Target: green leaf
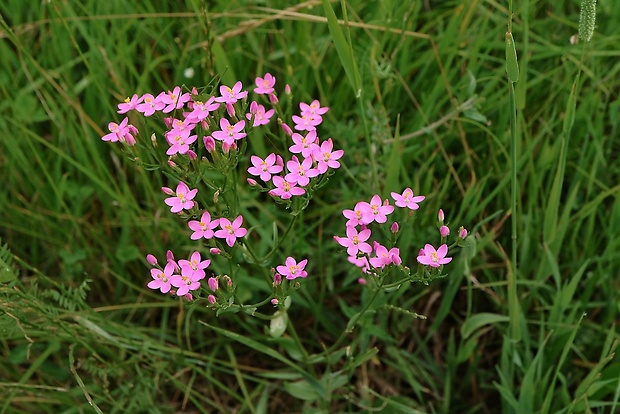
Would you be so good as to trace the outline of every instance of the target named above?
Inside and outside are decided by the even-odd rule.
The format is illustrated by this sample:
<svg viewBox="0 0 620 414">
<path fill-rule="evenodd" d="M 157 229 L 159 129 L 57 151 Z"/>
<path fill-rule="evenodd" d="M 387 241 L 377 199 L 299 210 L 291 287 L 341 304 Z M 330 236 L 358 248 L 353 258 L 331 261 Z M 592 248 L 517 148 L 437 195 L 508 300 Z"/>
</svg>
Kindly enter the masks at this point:
<svg viewBox="0 0 620 414">
<path fill-rule="evenodd" d="M 503 322 L 507 322 L 511 319 L 508 316 L 504 315 L 489 313 L 482 313 L 474 315 L 465 321 L 461 328 L 461 334 L 465 339 L 472 335 L 475 331 L 483 326 L 496 323 Z"/>
</svg>

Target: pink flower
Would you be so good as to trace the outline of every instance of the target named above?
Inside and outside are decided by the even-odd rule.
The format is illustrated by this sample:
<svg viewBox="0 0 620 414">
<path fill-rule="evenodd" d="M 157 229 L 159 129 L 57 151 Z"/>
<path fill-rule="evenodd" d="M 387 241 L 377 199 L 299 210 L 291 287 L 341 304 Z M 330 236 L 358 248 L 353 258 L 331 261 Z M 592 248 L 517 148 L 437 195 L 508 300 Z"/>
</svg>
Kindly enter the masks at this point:
<svg viewBox="0 0 620 414">
<path fill-rule="evenodd" d="M 236 238 L 244 237 L 247 233 L 247 229 L 240 227 L 244 218 L 240 215 L 231 223 L 229 219 L 225 218 L 220 218 L 219 221 L 220 230 L 218 230 L 214 233 L 215 237 L 219 238 L 226 239 L 226 243 L 231 247 L 235 244 Z"/>
<path fill-rule="evenodd" d="M 387 265 L 394 264 L 399 265 L 402 261 L 399 255 L 399 248 L 393 248 L 389 250 L 384 246 L 376 242 L 375 243 L 375 257 L 370 259 L 370 263 L 373 267 L 378 268 L 382 268 Z"/>
<path fill-rule="evenodd" d="M 253 118 L 253 128 L 261 125 L 265 125 L 269 124 L 271 118 L 274 114 L 276 110 L 272 109 L 266 111 L 264 106 L 253 101 L 250 107 L 250 113 L 246 113 L 246 117 L 249 121 Z"/>
<path fill-rule="evenodd" d="M 448 247 L 446 244 L 442 244 L 437 250 L 430 244 L 426 244 L 423 250 L 422 248 L 417 258 L 418 262 L 424 265 L 428 265 L 436 268 L 444 264 L 451 262 L 452 258 L 446 256 L 448 252 Z"/>
<path fill-rule="evenodd" d="M 143 98 L 144 97 L 140 97 L 136 94 L 134 94 L 131 99 L 128 96 L 123 103 L 119 103 L 118 106 L 119 110 L 118 111 L 119 114 L 123 114 L 131 110 L 134 110 L 138 104 L 142 102 Z"/>
<path fill-rule="evenodd" d="M 342 246 L 347 248 L 347 254 L 350 256 L 357 256 L 359 251 L 368 254 L 372 252 L 372 247 L 365 241 L 369 239 L 371 233 L 370 229 L 364 229 L 358 233 L 355 227 L 347 226 L 346 231 L 347 237 L 342 237 L 334 236 L 335 241 Z"/>
<path fill-rule="evenodd" d="M 193 240 L 197 240 L 201 238 L 210 239 L 214 237 L 214 233 L 213 229 L 217 227 L 219 223 L 219 219 L 211 220 L 210 213 L 206 211 L 201 215 L 200 221 L 194 220 L 188 222 L 188 226 L 193 232 L 189 238 Z"/>
<path fill-rule="evenodd" d="M 190 144 L 194 143 L 197 139 L 197 135 L 190 136 L 191 131 L 189 129 L 181 130 L 177 129 L 173 129 L 166 134 L 166 140 L 170 143 L 170 147 L 165 153 L 170 156 L 176 154 L 186 154 L 190 149 Z"/>
<path fill-rule="evenodd" d="M 317 168 L 320 174 L 324 174 L 330 167 L 335 169 L 340 167 L 340 164 L 337 160 L 343 156 L 344 152 L 343 150 L 337 150 L 332 152 L 333 145 L 330 137 L 319 146 L 315 147 L 313 154 L 314 159 L 317 160 L 318 164 Z"/>
<path fill-rule="evenodd" d="M 276 154 L 274 153 L 269 154 L 264 161 L 260 157 L 252 155 L 251 160 L 253 166 L 248 168 L 248 172 L 253 175 L 258 176 L 265 182 L 267 182 L 271 179 L 271 175 L 278 173 L 282 171 L 282 166 L 276 164 Z"/>
<path fill-rule="evenodd" d="M 289 182 L 280 176 L 273 176 L 272 181 L 276 188 L 269 191 L 269 194 L 273 196 L 278 196 L 284 199 L 289 199 L 293 196 L 303 195 L 305 192 L 304 188 L 296 187 L 296 184 Z"/>
<path fill-rule="evenodd" d="M 307 277 L 307 273 L 304 269 L 308 261 L 309 260 L 305 259 L 297 263 L 295 259 L 291 257 L 287 257 L 285 261 L 285 265 L 277 266 L 276 270 L 283 276 L 286 276 L 287 279 L 292 280 L 300 277 L 303 278 Z"/>
<path fill-rule="evenodd" d="M 216 131 L 212 133 L 212 137 L 218 140 L 225 141 L 223 142 L 229 145 L 229 146 L 233 144 L 235 140 L 241 139 L 245 137 L 246 133 L 241 132 L 245 126 L 245 121 L 242 120 L 233 125 L 225 118 L 221 118 L 220 125 L 221 131 Z"/>
<path fill-rule="evenodd" d="M 187 266 L 181 268 L 181 275 L 173 275 L 170 279 L 170 284 L 178 289 L 176 293 L 178 296 L 184 296 L 190 291 L 197 290 L 200 286 L 199 279 L 195 276 L 193 271 L 191 267 Z"/>
<path fill-rule="evenodd" d="M 191 270 L 191 277 L 195 280 L 199 280 L 203 279 L 206 275 L 204 270 L 210 265 L 211 261 L 208 259 L 202 260 L 200 253 L 196 251 L 191 254 L 190 260 L 179 260 L 178 264 L 181 268 L 183 273 L 184 267 L 189 267 Z"/>
<path fill-rule="evenodd" d="M 234 104 L 239 100 L 247 97 L 248 91 L 241 91 L 242 87 L 242 82 L 238 80 L 232 88 L 224 85 L 220 86 L 221 97 L 214 98 L 216 102 L 218 102 Z"/>
<path fill-rule="evenodd" d="M 181 94 L 181 88 L 177 85 L 173 90 L 168 92 L 161 95 L 161 101 L 166 105 L 161 112 L 166 113 L 171 112 L 176 109 L 181 109 L 186 102 L 190 101 L 191 98 L 189 93 Z"/>
<path fill-rule="evenodd" d="M 108 125 L 108 128 L 110 132 L 102 137 L 102 141 L 116 142 L 122 139 L 129 132 L 128 119 L 126 116 L 119 125 L 111 121 Z"/>
<path fill-rule="evenodd" d="M 255 93 L 260 94 L 270 94 L 274 92 L 274 86 L 276 82 L 276 78 L 272 75 L 270 73 L 266 73 L 264 78 L 257 77 L 255 80 L 257 86 L 254 90 Z"/>
<path fill-rule="evenodd" d="M 394 207 L 388 204 L 388 200 L 385 200 L 383 206 L 379 195 L 374 195 L 371 200 L 370 204 L 366 204 L 362 205 L 363 217 L 364 224 L 368 224 L 374 221 L 378 223 L 385 223 L 387 220 L 387 216 L 394 211 Z"/>
<path fill-rule="evenodd" d="M 319 171 L 315 168 L 312 167 L 313 162 L 311 158 L 306 158 L 300 164 L 296 156 L 293 156 L 291 160 L 287 162 L 287 168 L 290 172 L 285 177 L 286 181 L 293 184 L 297 184 L 302 187 L 303 187 L 309 184 L 310 179 L 319 175 Z"/>
<path fill-rule="evenodd" d="M 316 149 L 318 149 L 317 141 L 318 143 L 318 138 L 315 131 L 310 131 L 305 137 L 298 133 L 292 133 L 291 137 L 294 143 L 295 144 L 289 147 L 289 151 L 296 154 L 301 153 L 303 158 L 307 158 L 311 156 Z"/>
<path fill-rule="evenodd" d="M 363 218 L 364 212 L 364 206 L 369 204 L 365 202 L 359 202 L 355 205 L 354 210 L 343 210 L 343 214 L 348 220 L 346 224 L 347 227 L 351 226 L 355 226 L 359 225 L 364 224 Z"/>
<path fill-rule="evenodd" d="M 317 100 L 315 100 L 309 105 L 305 103 L 301 103 L 299 104 L 301 112 L 301 115 L 319 115 L 319 116 L 324 114 L 330 109 L 327 107 L 322 107 L 320 106 L 320 102 Z"/>
<path fill-rule="evenodd" d="M 146 117 L 153 115 L 157 111 L 164 109 L 166 105 L 157 98 L 155 98 L 152 94 L 148 94 L 143 95 L 142 100 L 143 102 L 137 105 L 135 109 Z"/>
<path fill-rule="evenodd" d="M 171 207 L 171 213 L 177 213 L 184 209 L 188 210 L 192 208 L 194 205 L 193 199 L 197 193 L 197 189 L 190 190 L 188 186 L 184 182 L 180 182 L 176 189 L 175 196 L 165 199 L 164 201 L 167 205 Z"/>
<path fill-rule="evenodd" d="M 176 264 L 172 261 L 168 261 L 163 271 L 159 269 L 151 269 L 151 275 L 153 279 L 147 285 L 149 288 L 154 290 L 159 289 L 163 293 L 168 293 L 171 288 L 171 284 L 170 280 L 175 270 Z"/>
<path fill-rule="evenodd" d="M 304 115 L 300 117 L 293 114 L 292 119 L 295 124 L 295 129 L 301 131 L 305 130 L 310 131 L 315 130 L 318 125 L 323 121 L 320 115 Z"/>
<path fill-rule="evenodd" d="M 215 97 L 210 97 L 206 102 L 194 101 L 192 105 L 192 112 L 186 115 L 186 120 L 194 122 L 199 122 L 204 120 L 208 117 L 210 113 L 218 109 L 220 104 L 215 102 Z"/>
<path fill-rule="evenodd" d="M 419 207 L 418 203 L 422 202 L 425 198 L 425 196 L 414 196 L 413 192 L 410 188 L 406 188 L 401 195 L 395 192 L 390 193 L 392 197 L 395 201 L 395 205 L 399 207 L 407 207 L 412 210 L 417 210 Z"/>
</svg>

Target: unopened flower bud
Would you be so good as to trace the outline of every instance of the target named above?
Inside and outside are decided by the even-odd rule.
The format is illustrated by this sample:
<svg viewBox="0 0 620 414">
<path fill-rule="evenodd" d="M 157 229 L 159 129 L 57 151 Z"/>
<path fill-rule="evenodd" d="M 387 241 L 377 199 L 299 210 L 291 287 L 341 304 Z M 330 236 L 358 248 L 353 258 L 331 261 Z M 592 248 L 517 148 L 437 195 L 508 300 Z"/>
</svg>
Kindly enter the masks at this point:
<svg viewBox="0 0 620 414">
<path fill-rule="evenodd" d="M 249 111 L 251 114 L 255 114 L 257 112 L 258 106 L 257 102 L 256 101 L 252 101 L 249 107 Z"/>
<path fill-rule="evenodd" d="M 441 209 L 439 209 L 438 214 L 438 220 L 443 226 L 444 219 L 445 219 L 443 210 Z"/>
<path fill-rule="evenodd" d="M 221 252 L 222 251 L 218 248 L 210 248 L 210 250 L 209 250 L 211 254 L 215 255 L 219 255 Z"/>
<path fill-rule="evenodd" d="M 461 239 L 465 239 L 466 238 L 468 233 L 467 229 L 465 229 L 462 225 L 459 229 L 459 236 Z"/>
<path fill-rule="evenodd" d="M 192 301 L 193 299 L 193 295 L 190 293 L 188 293 L 184 295 L 184 298 L 188 301 Z"/>
<path fill-rule="evenodd" d="M 247 181 L 250 186 L 254 186 L 253 187 L 258 185 L 259 184 L 255 180 L 251 178 L 247 178 Z"/>
<path fill-rule="evenodd" d="M 157 259 L 154 255 L 150 254 L 147 254 L 146 259 L 149 264 L 153 266 L 157 264 Z"/>
<path fill-rule="evenodd" d="M 272 104 L 276 105 L 279 101 L 277 97 L 274 93 L 270 93 L 272 94 L 269 94 L 269 99 Z"/>
<path fill-rule="evenodd" d="M 214 193 L 213 198 L 213 200 L 214 204 L 218 204 L 220 191 L 218 190 Z"/>
<path fill-rule="evenodd" d="M 275 164 L 282 167 L 284 166 L 284 162 L 282 157 L 280 155 L 276 155 L 276 160 Z"/>
<path fill-rule="evenodd" d="M 208 280 L 208 288 L 214 292 L 218 290 L 218 281 L 216 278 L 212 277 L 211 276 Z"/>
<path fill-rule="evenodd" d="M 151 138 L 152 145 L 155 147 L 157 147 L 157 140 L 156 135 L 157 134 L 153 133 L 150 138 Z"/>
<path fill-rule="evenodd" d="M 279 304 L 279 300 L 277 298 L 273 298 L 271 301 L 271 303 L 275 306 Z"/>
<path fill-rule="evenodd" d="M 176 168 L 177 166 L 175 162 L 171 160 L 168 160 L 168 165 L 172 168 Z"/>
<path fill-rule="evenodd" d="M 217 300 L 215 296 L 211 294 L 207 296 L 207 301 L 211 304 L 215 304 Z"/>
<path fill-rule="evenodd" d="M 279 286 L 282 282 L 282 277 L 279 273 L 275 273 L 274 276 L 274 280 L 273 285 L 275 286 Z"/>
<path fill-rule="evenodd" d="M 225 283 L 227 287 L 232 287 L 233 283 L 231 278 L 227 275 L 224 275 L 222 279 L 224 283 Z"/>
<path fill-rule="evenodd" d="M 197 159 L 197 154 L 192 150 L 188 150 L 187 154 L 189 158 L 189 159 L 193 161 Z"/>
<path fill-rule="evenodd" d="M 399 224 L 396 222 L 394 222 L 391 226 L 390 228 L 392 233 L 396 234 L 399 230 Z"/>
<path fill-rule="evenodd" d="M 226 103 L 226 109 L 228 114 L 231 118 L 234 117 L 235 117 L 235 110 L 233 104 L 229 103 Z"/>
<path fill-rule="evenodd" d="M 167 117 L 165 118 L 164 119 L 164 123 L 166 127 L 170 129 L 172 127 L 174 120 L 174 118 L 172 117 Z"/>
<path fill-rule="evenodd" d="M 366 279 L 362 278 L 358 278 L 358 283 L 361 285 L 366 285 L 367 282 Z"/>
<path fill-rule="evenodd" d="M 291 93 L 291 89 L 289 84 L 286 84 L 284 89 L 285 93 L 285 94 L 290 95 Z"/>
<path fill-rule="evenodd" d="M 166 257 L 167 261 L 175 261 L 173 252 L 170 250 L 169 249 L 166 253 Z"/>
<path fill-rule="evenodd" d="M 208 152 L 212 152 L 215 150 L 216 144 L 214 138 L 213 138 L 210 136 L 205 136 L 203 139 L 204 145 Z"/>
<path fill-rule="evenodd" d="M 440 232 L 441 237 L 446 237 L 450 234 L 450 230 L 448 226 L 442 225 L 439 230 Z"/>
<path fill-rule="evenodd" d="M 293 131 L 292 130 L 287 124 L 283 123 L 281 125 L 284 131 L 287 135 L 292 136 Z"/>
<path fill-rule="evenodd" d="M 175 192 L 171 189 L 167 187 L 162 187 L 161 189 L 165 194 L 174 196 L 175 194 Z"/>
</svg>

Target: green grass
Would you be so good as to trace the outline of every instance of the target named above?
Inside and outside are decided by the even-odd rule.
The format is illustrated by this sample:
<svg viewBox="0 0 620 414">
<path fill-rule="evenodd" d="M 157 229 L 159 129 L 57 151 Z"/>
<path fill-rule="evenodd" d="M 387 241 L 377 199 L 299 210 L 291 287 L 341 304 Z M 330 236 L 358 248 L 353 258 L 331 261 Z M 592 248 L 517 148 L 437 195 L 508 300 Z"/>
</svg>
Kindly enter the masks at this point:
<svg viewBox="0 0 620 414">
<path fill-rule="evenodd" d="M 515 84 L 518 185 L 516 291 L 519 307 L 509 313 L 507 280 L 511 269 L 511 149 L 509 92 L 506 75 L 504 35 L 509 16 L 507 2 L 451 1 L 380 2 L 348 1 L 345 17 L 340 2 L 310 1 L 295 7 L 284 1 L 173 2 L 96 0 L 32 2 L 8 0 L 0 4 L 0 211 L 0 296 L 0 413 L 347 412 L 423 413 L 620 413 L 620 363 L 613 356 L 617 345 L 620 295 L 620 103 L 620 36 L 615 28 L 620 12 L 613 2 L 599 2 L 595 36 L 585 47 L 568 42 L 579 26 L 579 2 L 515 2 L 512 30 L 520 64 L 520 80 Z M 166 210 L 160 188 L 176 184 L 169 176 L 139 167 L 119 147 L 100 141 L 109 121 L 119 121 L 115 103 L 135 93 L 157 92 L 179 84 L 202 86 L 219 76 L 228 85 L 239 79 L 246 85 L 268 71 L 292 87 L 294 103 L 316 99 L 331 107 L 319 132 L 346 151 L 342 166 L 294 223 L 295 236 L 277 256 L 309 257 L 309 277 L 294 296 L 286 334 L 276 339 L 268 336 L 269 322 L 243 313 L 216 315 L 204 306 L 190 307 L 148 289 L 149 269 L 143 258 L 149 252 L 161 258 L 168 248 L 182 255 L 194 248 L 184 223 Z M 460 224 L 471 230 L 470 244 L 445 268 L 450 275 L 431 284 L 406 283 L 394 292 L 373 294 L 357 285 L 358 273 L 332 238 L 345 232 L 341 211 L 379 192 L 384 198 L 407 187 L 427 196 L 417 214 L 416 232 L 401 236 L 400 247 L 404 263 L 413 264 L 419 247 L 436 236 L 435 213 L 442 207 L 454 233 Z M 262 254 L 268 252 L 274 221 L 282 231 L 290 216 L 281 208 L 243 189 L 241 210 L 263 243 L 253 247 Z M 244 266 L 239 295 L 249 302 L 269 294 L 271 288 Z M 580 69 L 571 139 L 565 141 L 567 104 Z M 250 140 L 249 152 L 265 152 L 264 140 Z M 511 326 L 521 330 L 521 340 L 512 340 Z M 564 167 L 560 166 L 563 142 L 568 142 Z M 190 80 L 183 73 L 190 66 L 196 73 Z M 368 305 L 371 312 L 355 316 Z"/>
</svg>

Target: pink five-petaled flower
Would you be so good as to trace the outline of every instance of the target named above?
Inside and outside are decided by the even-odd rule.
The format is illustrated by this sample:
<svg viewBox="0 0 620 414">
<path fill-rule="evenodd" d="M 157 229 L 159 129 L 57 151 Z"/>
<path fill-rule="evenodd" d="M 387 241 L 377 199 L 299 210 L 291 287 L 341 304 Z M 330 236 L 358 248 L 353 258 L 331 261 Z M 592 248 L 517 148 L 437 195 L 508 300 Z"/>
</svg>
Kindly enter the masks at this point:
<svg viewBox="0 0 620 414">
<path fill-rule="evenodd" d="M 163 293 L 168 293 L 171 288 L 171 284 L 170 280 L 174 272 L 177 264 L 173 261 L 168 261 L 163 271 L 155 268 L 151 270 L 151 275 L 153 279 L 147 285 L 149 288 L 154 290 L 159 289 Z"/>
<path fill-rule="evenodd" d="M 395 201 L 395 205 L 399 207 L 406 207 L 412 210 L 417 210 L 419 207 L 418 203 L 422 202 L 425 198 L 425 196 L 414 196 L 413 192 L 410 188 L 406 188 L 402 194 L 402 195 L 395 192 L 391 192 L 391 196 Z"/>
<path fill-rule="evenodd" d="M 318 100 L 314 100 L 311 104 L 301 103 L 299 104 L 301 112 L 301 115 L 319 115 L 319 116 L 324 114 L 330 109 L 327 107 L 322 107 L 320 106 L 320 102 Z"/>
<path fill-rule="evenodd" d="M 192 208 L 194 205 L 193 199 L 197 193 L 197 189 L 190 190 L 188 186 L 183 182 L 179 182 L 179 183 L 176 189 L 175 196 L 167 198 L 164 201 L 167 205 L 171 207 L 171 213 L 177 213 L 184 209 L 188 210 Z"/>
<path fill-rule="evenodd" d="M 302 158 L 309 158 L 318 147 L 317 143 L 318 139 L 316 131 L 310 131 L 305 137 L 298 133 L 292 133 L 291 137 L 294 143 L 295 144 L 289 147 L 289 151 L 296 154 L 301 152 Z"/>
<path fill-rule="evenodd" d="M 300 117 L 293 114 L 292 119 L 295 124 L 295 129 L 301 131 L 305 130 L 310 131 L 316 130 L 316 126 L 322 123 L 322 117 L 319 115 L 304 115 Z"/>
<path fill-rule="evenodd" d="M 186 154 L 190 149 L 190 144 L 194 143 L 197 139 L 197 135 L 190 136 L 191 131 L 189 129 L 181 130 L 177 129 L 173 129 L 166 136 L 167 141 L 169 142 L 171 146 L 166 152 L 167 155 L 171 156 L 175 154 Z"/>
<path fill-rule="evenodd" d="M 265 182 L 267 182 L 271 179 L 271 175 L 278 173 L 282 171 L 282 166 L 277 164 L 276 163 L 277 158 L 275 153 L 271 153 L 271 154 L 267 156 L 265 160 L 263 160 L 259 157 L 254 155 L 251 156 L 251 161 L 253 166 L 248 168 L 248 172 L 253 175 L 258 176 Z"/>
<path fill-rule="evenodd" d="M 181 94 L 181 87 L 177 86 L 171 91 L 165 92 L 161 94 L 160 98 L 161 102 L 166 105 L 161 112 L 166 113 L 171 112 L 176 109 L 181 109 L 185 103 L 191 100 L 190 94 L 188 93 Z"/>
<path fill-rule="evenodd" d="M 183 272 L 183 267 L 189 267 L 192 272 L 192 278 L 195 280 L 199 280 L 203 279 L 206 275 L 204 270 L 209 266 L 211 262 L 209 259 L 203 260 L 199 252 L 197 250 L 191 254 L 190 260 L 179 260 L 178 264 L 181 268 Z"/>
<path fill-rule="evenodd" d="M 143 97 L 139 97 L 136 93 L 130 98 L 126 98 L 124 102 L 118 104 L 118 106 L 119 110 L 117 111 L 119 114 L 123 114 L 131 110 L 137 109 L 136 108 L 136 106 L 142 102 Z"/>
<path fill-rule="evenodd" d="M 184 296 L 190 291 L 197 290 L 200 286 L 199 275 L 195 275 L 193 270 L 190 266 L 186 266 L 181 268 L 181 275 L 173 275 L 170 279 L 170 284 L 178 289 L 175 295 L 179 296 Z"/>
<path fill-rule="evenodd" d="M 388 204 L 386 199 L 384 204 L 382 204 L 381 199 L 379 195 L 374 195 L 371 200 L 370 204 L 366 203 L 362 205 L 363 217 L 364 224 L 368 224 L 374 221 L 378 223 L 385 223 L 387 220 L 387 215 L 394 211 L 394 207 Z"/>
<path fill-rule="evenodd" d="M 340 167 L 340 164 L 337 160 L 343 156 L 344 152 L 343 150 L 332 151 L 333 145 L 331 138 L 321 143 L 320 147 L 316 146 L 312 154 L 314 159 L 318 161 L 317 168 L 320 174 L 324 174 L 330 167 L 335 169 Z"/>
<path fill-rule="evenodd" d="M 245 128 L 245 121 L 242 120 L 233 125 L 225 118 L 221 118 L 220 125 L 221 131 L 215 131 L 212 133 L 212 137 L 218 140 L 224 141 L 224 143 L 228 145 L 232 145 L 236 140 L 244 138 L 248 134 L 240 132 Z"/>
<path fill-rule="evenodd" d="M 446 244 L 442 244 L 437 250 L 430 244 L 426 244 L 423 250 L 422 248 L 417 258 L 418 262 L 424 265 L 428 265 L 435 268 L 447 263 L 451 262 L 452 258 L 446 256 L 448 252 L 448 247 Z"/>
<path fill-rule="evenodd" d="M 292 280 L 300 277 L 303 278 L 307 277 L 307 273 L 304 269 L 308 261 L 306 258 L 298 263 L 296 261 L 293 257 L 288 257 L 285 261 L 285 265 L 281 265 L 276 267 L 277 272 L 283 276 L 285 276 L 288 280 Z"/>
<path fill-rule="evenodd" d="M 197 240 L 201 238 L 210 239 L 214 237 L 214 233 L 213 229 L 217 227 L 219 223 L 219 219 L 211 220 L 210 213 L 206 211 L 201 215 L 200 221 L 194 220 L 188 222 L 188 226 L 193 232 L 189 238 L 193 240 Z"/>
<path fill-rule="evenodd" d="M 382 268 L 387 265 L 394 264 L 398 265 L 402 263 L 399 253 L 399 249 L 395 247 L 389 250 L 384 246 L 376 242 L 375 243 L 375 252 L 376 256 L 370 259 L 370 263 L 373 267 L 378 268 Z"/>
<path fill-rule="evenodd" d="M 253 101 L 250 105 L 250 112 L 246 113 L 246 117 L 249 121 L 253 118 L 253 127 L 269 124 L 271 118 L 274 114 L 276 110 L 272 109 L 266 111 L 264 106 Z"/>
<path fill-rule="evenodd" d="M 216 102 L 220 102 L 228 104 L 234 104 L 240 99 L 246 98 L 248 94 L 247 90 L 242 92 L 241 93 L 242 85 L 241 81 L 237 81 L 232 88 L 224 85 L 220 86 L 221 97 L 216 97 L 215 100 Z"/>
<path fill-rule="evenodd" d="M 345 226 L 347 227 L 352 226 L 354 227 L 358 225 L 364 224 L 363 218 L 364 212 L 364 206 L 368 204 L 368 203 L 362 201 L 355 204 L 354 210 L 343 210 L 343 214 L 348 220 Z"/>
<path fill-rule="evenodd" d="M 137 105 L 135 109 L 140 112 L 146 117 L 153 115 L 157 111 L 164 109 L 166 105 L 159 99 L 154 97 L 152 94 L 147 93 L 141 98 L 143 102 Z"/>
<path fill-rule="evenodd" d="M 290 183 L 297 184 L 302 187 L 303 187 L 309 184 L 310 179 L 319 175 L 319 171 L 315 168 L 312 167 L 313 162 L 312 158 L 306 158 L 300 163 L 295 155 L 291 160 L 287 162 L 287 168 L 290 172 L 285 175 L 285 179 Z"/>
<path fill-rule="evenodd" d="M 219 225 L 221 229 L 216 231 L 214 234 L 216 238 L 226 239 L 226 243 L 231 247 L 233 246 L 237 238 L 244 237 L 247 233 L 247 229 L 240 227 L 244 218 L 240 215 L 231 223 L 229 219 L 225 218 L 219 218 Z"/>
<path fill-rule="evenodd" d="M 270 73 L 266 73 L 263 78 L 258 77 L 254 80 L 257 86 L 254 90 L 255 93 L 260 94 L 270 94 L 274 92 L 274 86 L 276 82 L 276 78 L 272 75 Z"/>
<path fill-rule="evenodd" d="M 128 120 L 126 116 L 119 125 L 111 121 L 108 125 L 108 128 L 110 132 L 102 137 L 102 141 L 116 142 L 123 138 L 129 131 Z"/>
<path fill-rule="evenodd" d="M 305 193 L 305 189 L 296 186 L 296 184 L 289 182 L 280 176 L 273 176 L 272 181 L 276 188 L 269 191 L 269 194 L 273 196 L 278 196 L 284 199 L 289 199 L 293 196 L 301 195 Z"/>
<path fill-rule="evenodd" d="M 366 228 L 358 233 L 355 227 L 347 226 L 346 231 L 347 237 L 342 237 L 334 236 L 334 240 L 342 246 L 347 248 L 347 255 L 356 257 L 359 251 L 368 254 L 372 253 L 372 248 L 370 244 L 365 242 L 367 241 L 371 235 L 371 230 Z"/>
<path fill-rule="evenodd" d="M 186 120 L 193 122 L 200 122 L 204 120 L 208 117 L 211 112 L 217 110 L 221 104 L 215 102 L 215 97 L 211 96 L 206 102 L 198 101 L 194 101 L 192 104 L 192 112 L 186 115 Z"/>
</svg>

